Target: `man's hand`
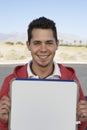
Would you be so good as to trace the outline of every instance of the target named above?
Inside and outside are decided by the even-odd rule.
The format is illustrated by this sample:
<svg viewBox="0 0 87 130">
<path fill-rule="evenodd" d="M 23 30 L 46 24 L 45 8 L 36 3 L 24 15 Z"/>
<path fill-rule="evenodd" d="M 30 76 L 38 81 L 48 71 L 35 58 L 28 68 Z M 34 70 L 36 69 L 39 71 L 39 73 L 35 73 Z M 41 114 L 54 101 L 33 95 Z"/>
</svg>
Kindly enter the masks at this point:
<svg viewBox="0 0 87 130">
<path fill-rule="evenodd" d="M 4 96 L 0 99 L 0 121 L 2 121 L 7 122 L 8 120 L 10 109 L 11 104 L 10 103 L 10 99 L 8 97 Z"/>
<path fill-rule="evenodd" d="M 82 122 L 83 122 L 87 121 L 87 101 L 82 100 L 80 101 L 79 102 L 77 106 L 77 110 L 78 120 Z"/>
</svg>

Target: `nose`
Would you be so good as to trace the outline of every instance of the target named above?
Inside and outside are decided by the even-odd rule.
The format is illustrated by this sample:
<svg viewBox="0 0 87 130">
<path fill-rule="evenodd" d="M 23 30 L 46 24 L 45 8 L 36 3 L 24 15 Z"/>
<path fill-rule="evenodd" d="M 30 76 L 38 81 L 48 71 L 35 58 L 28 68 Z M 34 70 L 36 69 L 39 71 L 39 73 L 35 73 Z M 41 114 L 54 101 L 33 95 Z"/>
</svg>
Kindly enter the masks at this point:
<svg viewBox="0 0 87 130">
<path fill-rule="evenodd" d="M 46 51 L 47 49 L 47 47 L 45 43 L 41 44 L 41 49 L 40 47 L 41 51 Z"/>
</svg>

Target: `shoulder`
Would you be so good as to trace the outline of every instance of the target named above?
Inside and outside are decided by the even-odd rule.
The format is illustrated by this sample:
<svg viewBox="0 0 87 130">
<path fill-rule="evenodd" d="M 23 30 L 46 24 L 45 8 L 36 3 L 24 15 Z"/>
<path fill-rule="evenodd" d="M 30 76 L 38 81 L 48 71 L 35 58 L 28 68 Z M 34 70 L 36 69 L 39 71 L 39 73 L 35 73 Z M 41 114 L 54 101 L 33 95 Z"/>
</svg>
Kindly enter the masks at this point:
<svg viewBox="0 0 87 130">
<path fill-rule="evenodd" d="M 19 66 L 17 66 L 15 67 L 12 73 L 5 78 L 1 87 L 0 96 L 1 97 L 3 96 L 1 95 L 6 95 L 6 97 L 9 93 L 10 89 L 10 85 L 13 79 L 14 80 L 16 78 L 27 78 L 27 64 Z"/>
<path fill-rule="evenodd" d="M 62 64 L 58 64 L 59 68 L 60 68 L 61 76 L 62 80 L 63 78 L 66 79 L 71 79 L 71 80 L 75 78 L 76 78 L 76 73 L 74 69 L 75 68 L 73 68 L 69 66 L 65 66 Z"/>
</svg>

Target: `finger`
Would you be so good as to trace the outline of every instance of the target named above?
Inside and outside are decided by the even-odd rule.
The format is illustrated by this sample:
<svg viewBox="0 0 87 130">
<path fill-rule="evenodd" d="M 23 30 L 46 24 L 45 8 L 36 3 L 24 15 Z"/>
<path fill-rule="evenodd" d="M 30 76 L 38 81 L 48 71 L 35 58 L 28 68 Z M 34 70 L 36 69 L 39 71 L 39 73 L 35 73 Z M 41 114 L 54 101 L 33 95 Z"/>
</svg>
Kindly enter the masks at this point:
<svg viewBox="0 0 87 130">
<path fill-rule="evenodd" d="M 87 117 L 87 111 L 85 109 L 82 113 L 83 118 L 84 117 Z"/>
<path fill-rule="evenodd" d="M 10 111 L 10 107 L 6 105 L 2 105 L 0 108 L 0 112 L 4 109 L 9 112 Z"/>
<path fill-rule="evenodd" d="M 81 110 L 79 109 L 87 109 L 87 103 L 85 102 L 80 102 L 79 104 L 78 102 L 77 109 Z"/>
<path fill-rule="evenodd" d="M 7 97 L 2 97 L 0 101 L 0 106 L 6 104 L 4 105 L 10 106 L 10 99 Z"/>
<path fill-rule="evenodd" d="M 9 117 L 8 114 L 1 114 L 0 116 L 0 120 L 5 121 L 3 122 L 7 122 Z"/>
<path fill-rule="evenodd" d="M 10 105 L 10 101 L 5 100 L 1 100 L 0 103 L 0 105 L 5 104 Z"/>
<path fill-rule="evenodd" d="M 85 109 L 87 110 L 87 106 L 85 105 L 79 105 L 78 108 L 79 109 L 81 110 L 82 108 L 82 110 Z"/>
<path fill-rule="evenodd" d="M 6 96 L 3 96 L 1 99 L 1 101 L 7 100 L 5 101 L 10 101 L 10 98 Z"/>
<path fill-rule="evenodd" d="M 79 121 L 84 122 L 86 122 L 87 121 L 87 117 L 79 117 Z"/>
<path fill-rule="evenodd" d="M 0 112 L 0 114 L 6 114 L 10 112 L 6 109 L 2 109 Z"/>
<path fill-rule="evenodd" d="M 87 101 L 83 100 L 80 100 L 78 104 L 81 105 L 87 105 Z"/>
</svg>

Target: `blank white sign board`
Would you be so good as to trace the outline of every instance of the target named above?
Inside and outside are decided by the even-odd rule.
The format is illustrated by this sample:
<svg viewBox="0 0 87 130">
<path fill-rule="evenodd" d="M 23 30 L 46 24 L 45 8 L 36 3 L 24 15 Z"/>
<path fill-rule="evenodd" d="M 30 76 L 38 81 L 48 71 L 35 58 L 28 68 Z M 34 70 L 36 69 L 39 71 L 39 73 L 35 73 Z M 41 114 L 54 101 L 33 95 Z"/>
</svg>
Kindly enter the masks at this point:
<svg viewBox="0 0 87 130">
<path fill-rule="evenodd" d="M 13 80 L 11 84 L 11 108 L 10 121 L 10 125 L 9 123 L 10 130 L 75 130 L 76 128 L 76 113 L 77 95 L 77 84 L 73 81 L 52 80 L 47 80 L 29 79 L 15 79 L 17 80 Z"/>
</svg>

